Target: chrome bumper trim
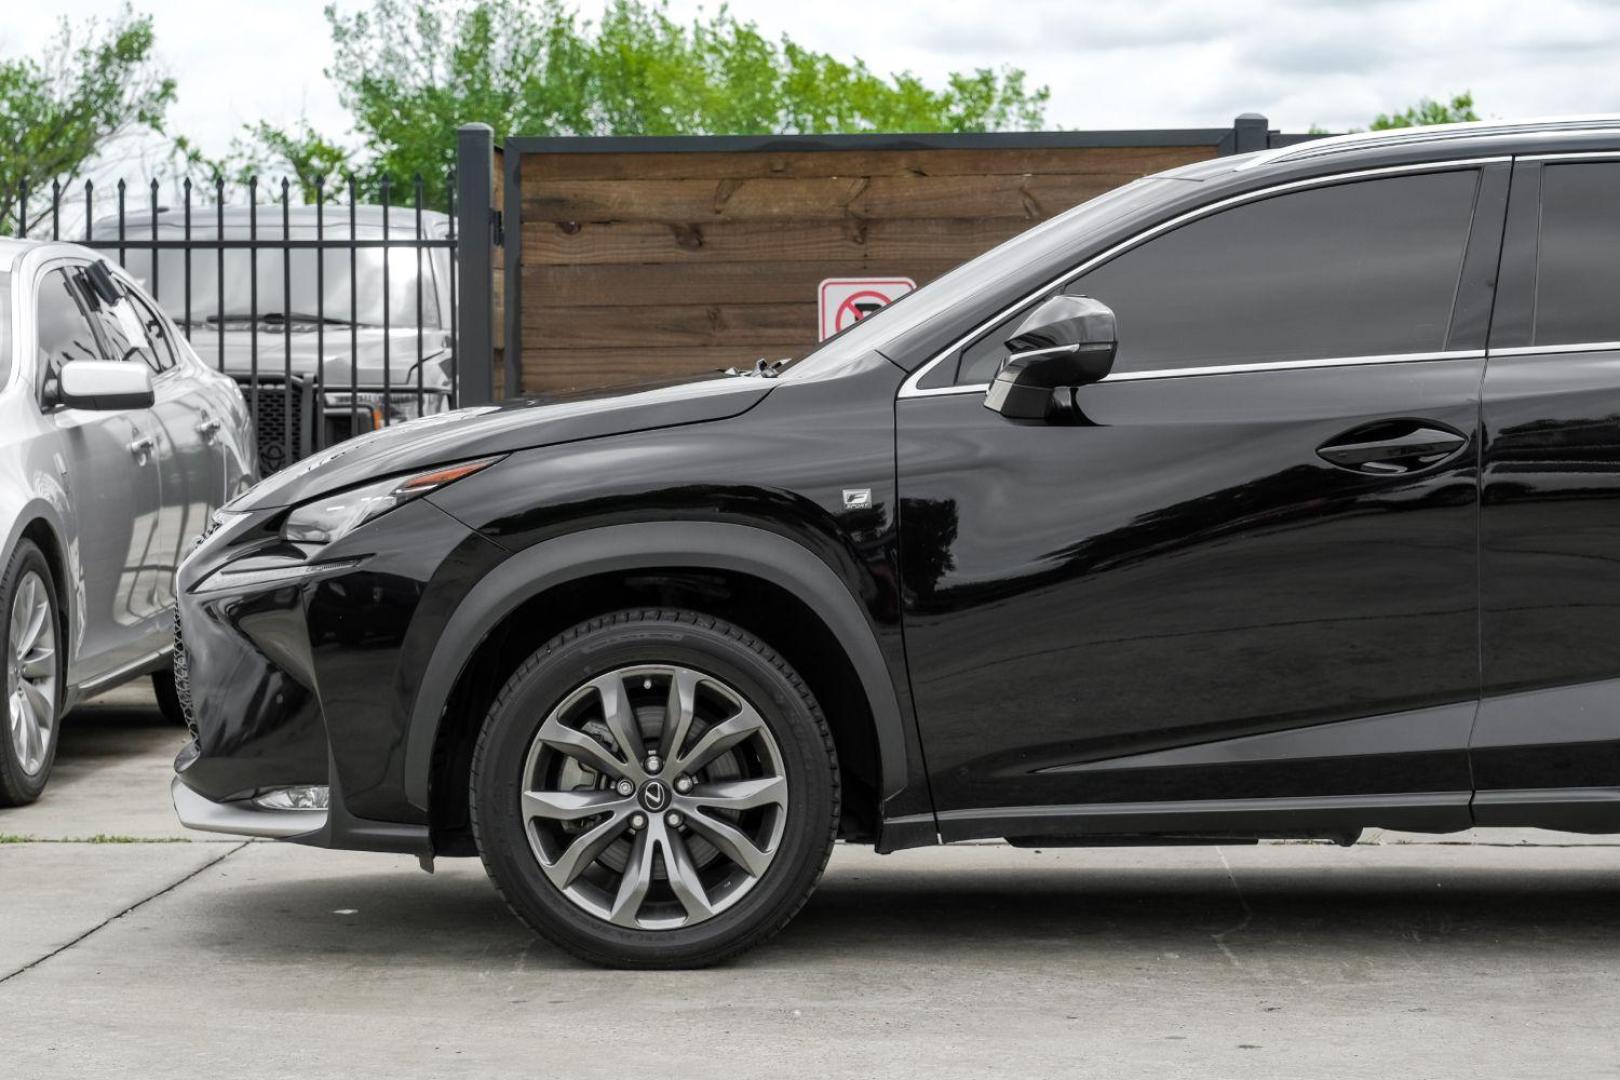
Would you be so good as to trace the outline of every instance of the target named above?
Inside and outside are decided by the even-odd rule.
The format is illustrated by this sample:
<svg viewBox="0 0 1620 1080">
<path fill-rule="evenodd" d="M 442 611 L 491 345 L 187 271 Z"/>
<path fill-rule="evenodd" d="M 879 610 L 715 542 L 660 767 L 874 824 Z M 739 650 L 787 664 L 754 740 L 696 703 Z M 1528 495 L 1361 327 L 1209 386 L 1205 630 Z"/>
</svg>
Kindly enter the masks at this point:
<svg viewBox="0 0 1620 1080">
<path fill-rule="evenodd" d="M 210 800 L 189 788 L 176 775 L 171 782 L 171 795 L 178 818 L 185 827 L 200 831 L 264 838 L 281 839 L 302 835 L 321 829 L 327 823 L 328 811 L 324 809 L 290 810 L 271 810 L 255 809 L 244 803 L 223 803 Z"/>
</svg>

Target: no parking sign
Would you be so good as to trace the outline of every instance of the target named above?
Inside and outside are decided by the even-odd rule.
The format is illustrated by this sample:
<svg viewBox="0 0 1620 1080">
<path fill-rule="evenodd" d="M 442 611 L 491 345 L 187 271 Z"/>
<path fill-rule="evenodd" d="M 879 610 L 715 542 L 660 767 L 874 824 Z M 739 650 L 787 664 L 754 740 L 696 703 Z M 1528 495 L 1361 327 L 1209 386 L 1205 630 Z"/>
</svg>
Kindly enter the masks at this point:
<svg viewBox="0 0 1620 1080">
<path fill-rule="evenodd" d="M 830 337 L 916 288 L 914 280 L 901 277 L 856 277 L 828 279 L 821 281 L 818 292 L 820 341 Z"/>
</svg>

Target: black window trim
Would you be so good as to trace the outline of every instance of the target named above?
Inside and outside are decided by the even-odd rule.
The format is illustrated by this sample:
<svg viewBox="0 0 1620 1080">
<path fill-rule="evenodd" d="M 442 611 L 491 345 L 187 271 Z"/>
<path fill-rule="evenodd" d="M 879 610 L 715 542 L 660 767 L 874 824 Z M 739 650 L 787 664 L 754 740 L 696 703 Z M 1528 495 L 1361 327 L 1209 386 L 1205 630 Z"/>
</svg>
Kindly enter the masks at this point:
<svg viewBox="0 0 1620 1080">
<path fill-rule="evenodd" d="M 1488 348 L 1487 353 L 1489 357 L 1508 357 L 1575 353 L 1620 351 L 1620 340 L 1579 342 L 1554 345 L 1502 346 Z M 1515 164 L 1572 162 L 1585 161 L 1620 161 L 1620 151 L 1570 151 L 1566 152 L 1546 152 L 1514 155 Z"/>
<path fill-rule="evenodd" d="M 1192 221 L 1249 202 L 1284 193 L 1383 176 L 1476 168 L 1515 161 L 1513 155 L 1496 155 L 1346 171 L 1293 181 L 1234 195 L 1194 209 L 1143 230 L 1097 254 L 1001 310 L 940 351 L 906 379 L 897 395 L 899 399 L 986 393 L 988 383 L 964 384 L 925 388 L 918 384 L 932 371 L 997 324 L 1097 266 L 1157 236 Z M 1110 375 L 1105 381 L 1118 382 L 1318 367 L 1484 358 L 1487 350 L 1475 348 L 1422 353 L 1393 354 L 1166 369 Z"/>
</svg>

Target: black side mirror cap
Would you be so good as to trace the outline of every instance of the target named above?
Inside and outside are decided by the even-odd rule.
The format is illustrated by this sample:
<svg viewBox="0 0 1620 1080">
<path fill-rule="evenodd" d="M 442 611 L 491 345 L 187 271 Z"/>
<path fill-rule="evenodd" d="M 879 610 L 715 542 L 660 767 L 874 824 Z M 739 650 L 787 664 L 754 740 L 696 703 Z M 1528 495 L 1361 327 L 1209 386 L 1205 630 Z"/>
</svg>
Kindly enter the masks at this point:
<svg viewBox="0 0 1620 1080">
<path fill-rule="evenodd" d="M 1035 308 L 1006 342 L 1011 353 L 1003 362 L 986 395 L 985 406 L 1011 419 L 1045 419 L 1053 409 L 1053 391 L 1101 381 L 1110 373 L 1117 348 L 1116 317 L 1106 305 L 1091 297 L 1061 295 L 1048 298 Z"/>
</svg>

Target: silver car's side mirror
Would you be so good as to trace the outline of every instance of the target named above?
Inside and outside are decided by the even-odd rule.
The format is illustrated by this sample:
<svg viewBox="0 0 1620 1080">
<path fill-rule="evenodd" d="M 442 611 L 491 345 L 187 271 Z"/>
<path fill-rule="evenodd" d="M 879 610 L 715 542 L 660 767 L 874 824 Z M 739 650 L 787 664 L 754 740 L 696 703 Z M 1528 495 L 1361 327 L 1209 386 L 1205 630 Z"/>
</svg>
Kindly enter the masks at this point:
<svg viewBox="0 0 1620 1080">
<path fill-rule="evenodd" d="M 90 360 L 78 360 L 65 363 L 60 368 L 56 401 L 67 408 L 107 411 L 146 408 L 154 403 L 154 394 L 150 371 L 144 363 Z"/>
</svg>

